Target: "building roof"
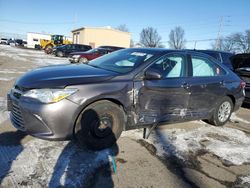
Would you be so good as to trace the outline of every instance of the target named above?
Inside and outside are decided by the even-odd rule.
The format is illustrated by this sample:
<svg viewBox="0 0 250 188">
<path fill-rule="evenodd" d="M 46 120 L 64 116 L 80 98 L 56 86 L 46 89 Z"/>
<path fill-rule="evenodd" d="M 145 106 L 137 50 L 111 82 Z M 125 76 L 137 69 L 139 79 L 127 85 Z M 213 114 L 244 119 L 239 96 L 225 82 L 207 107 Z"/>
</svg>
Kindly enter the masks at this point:
<svg viewBox="0 0 250 188">
<path fill-rule="evenodd" d="M 127 34 L 131 35 L 130 34 L 130 32 L 121 31 L 113 28 L 109 26 L 101 27 L 85 27 L 87 26 L 79 28 L 78 28 L 71 31 L 72 33 L 78 31 L 86 29 L 96 29 L 105 30 L 103 29 L 107 30 L 111 30 L 117 32 L 121 32 Z"/>
</svg>

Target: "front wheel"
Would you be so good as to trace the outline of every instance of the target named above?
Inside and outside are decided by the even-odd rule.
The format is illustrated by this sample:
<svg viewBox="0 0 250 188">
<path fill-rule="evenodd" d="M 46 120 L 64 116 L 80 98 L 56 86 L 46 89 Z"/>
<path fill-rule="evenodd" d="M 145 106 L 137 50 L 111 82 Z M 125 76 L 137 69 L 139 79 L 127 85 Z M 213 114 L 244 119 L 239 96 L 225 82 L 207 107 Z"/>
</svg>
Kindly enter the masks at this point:
<svg viewBox="0 0 250 188">
<path fill-rule="evenodd" d="M 46 45 L 45 50 L 44 48 L 45 53 L 50 54 L 52 53 L 53 46 L 51 44 L 47 44 L 49 45 Z"/>
<path fill-rule="evenodd" d="M 116 143 L 116 141 L 120 136 L 122 132 L 123 128 L 125 124 L 125 117 L 123 109 L 119 106 L 111 102 L 104 100 L 106 101 L 99 101 L 92 104 L 84 110 L 79 120 L 76 125 L 75 130 L 75 137 L 80 145 L 85 145 L 89 148 L 95 150 L 99 150 L 110 147 Z"/>
<path fill-rule="evenodd" d="M 56 56 L 61 57 L 63 57 L 63 52 L 62 51 L 58 51 L 57 53 L 56 51 Z"/>
<path fill-rule="evenodd" d="M 227 96 L 226 96 L 221 99 L 213 113 L 211 119 L 209 121 L 212 125 L 219 126 L 221 126 L 225 124 L 230 119 L 233 109 L 233 105 L 234 107 L 232 100 Z"/>
<path fill-rule="evenodd" d="M 82 56 L 79 60 L 79 63 L 84 63 L 85 65 L 88 61 L 88 59 L 86 58 L 82 58 Z"/>
</svg>

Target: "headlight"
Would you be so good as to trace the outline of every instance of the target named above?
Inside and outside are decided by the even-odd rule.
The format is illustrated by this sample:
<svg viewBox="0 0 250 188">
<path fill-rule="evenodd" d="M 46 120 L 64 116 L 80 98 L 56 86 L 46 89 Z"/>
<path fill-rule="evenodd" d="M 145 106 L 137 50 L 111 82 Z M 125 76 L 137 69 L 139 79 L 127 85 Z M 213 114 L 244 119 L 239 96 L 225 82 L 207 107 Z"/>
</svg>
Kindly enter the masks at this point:
<svg viewBox="0 0 250 188">
<path fill-rule="evenodd" d="M 76 59 L 80 58 L 80 55 L 73 55 L 72 58 L 76 58 Z"/>
<path fill-rule="evenodd" d="M 71 95 L 77 91 L 77 89 L 34 89 L 25 93 L 23 96 L 33 98 L 38 100 L 42 102 L 43 103 L 54 103 L 58 102 L 63 99 Z"/>
</svg>

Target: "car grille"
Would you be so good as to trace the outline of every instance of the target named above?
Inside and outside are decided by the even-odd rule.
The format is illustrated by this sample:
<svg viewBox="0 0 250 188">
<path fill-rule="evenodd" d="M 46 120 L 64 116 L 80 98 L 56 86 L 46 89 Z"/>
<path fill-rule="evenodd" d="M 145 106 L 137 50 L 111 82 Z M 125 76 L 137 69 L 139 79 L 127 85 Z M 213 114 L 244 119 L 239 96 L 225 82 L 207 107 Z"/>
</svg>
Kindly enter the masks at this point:
<svg viewBox="0 0 250 188">
<path fill-rule="evenodd" d="M 19 106 L 17 104 L 13 103 L 12 106 L 11 115 L 11 119 L 13 123 L 16 127 L 17 128 L 22 130 L 26 129 L 24 127 L 24 122 Z"/>
<path fill-rule="evenodd" d="M 15 85 L 11 92 L 12 94 L 17 100 L 13 101 L 12 102 L 11 116 L 11 120 L 14 126 L 18 129 L 22 130 L 26 129 L 24 127 L 24 122 L 20 109 L 18 105 L 18 100 L 22 95 L 25 90 L 25 89 L 17 85 Z"/>
<path fill-rule="evenodd" d="M 246 83 L 246 87 L 250 88 L 250 83 Z"/>
</svg>

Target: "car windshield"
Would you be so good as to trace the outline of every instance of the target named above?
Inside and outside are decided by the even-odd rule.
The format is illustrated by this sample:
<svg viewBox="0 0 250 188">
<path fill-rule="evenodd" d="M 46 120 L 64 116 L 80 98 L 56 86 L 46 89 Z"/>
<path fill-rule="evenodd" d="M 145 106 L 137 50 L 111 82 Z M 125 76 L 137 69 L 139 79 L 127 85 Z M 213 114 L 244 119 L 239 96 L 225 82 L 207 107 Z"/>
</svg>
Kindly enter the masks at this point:
<svg viewBox="0 0 250 188">
<path fill-rule="evenodd" d="M 142 52 L 139 50 L 120 50 L 122 51 L 117 51 L 101 57 L 91 61 L 88 64 L 92 66 L 119 73 L 127 73 L 133 70 L 141 64 L 143 63 L 152 57 L 155 54 L 151 53 Z"/>
<path fill-rule="evenodd" d="M 86 52 L 91 53 L 97 52 L 102 50 L 101 49 L 95 48 L 96 49 L 91 49 Z"/>
<path fill-rule="evenodd" d="M 61 48 L 65 48 L 66 45 L 62 45 L 53 47 L 55 49 Z"/>
</svg>

